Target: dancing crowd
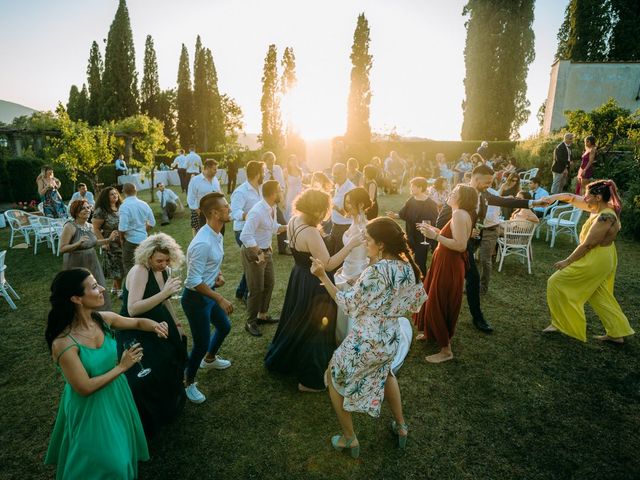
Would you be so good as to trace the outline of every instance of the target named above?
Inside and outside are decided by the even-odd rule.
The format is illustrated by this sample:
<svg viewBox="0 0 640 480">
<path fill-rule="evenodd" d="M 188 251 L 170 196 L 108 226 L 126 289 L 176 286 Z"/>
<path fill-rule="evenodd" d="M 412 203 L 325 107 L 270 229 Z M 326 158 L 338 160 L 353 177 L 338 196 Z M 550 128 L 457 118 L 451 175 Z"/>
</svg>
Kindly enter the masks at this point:
<svg viewBox="0 0 640 480">
<path fill-rule="evenodd" d="M 451 176 L 438 175 L 434 182 L 418 174 L 406 182 L 407 173 L 420 173 L 420 161 L 408 168 L 393 151 L 384 165 L 376 158 L 360 172 L 357 160 L 334 164 L 331 175 L 306 171 L 292 155 L 282 169 L 271 151 L 246 165 L 246 181 L 234 188 L 228 201 L 216 177 L 217 163 L 209 158 L 201 163 L 202 173 L 190 172 L 182 158 L 176 159 L 191 216 L 193 237 L 185 253 L 174 239 L 165 233 L 149 234 L 156 222 L 150 207 L 138 198 L 134 184 L 123 185 L 124 201 L 115 187 L 101 190 L 93 207 L 85 195 L 72 201 L 61 238 L 63 267 L 51 284 L 51 305 L 45 334 L 52 358 L 66 381 L 45 462 L 57 466 L 57 478 L 136 478 L 139 462 L 149 459 L 147 439 L 179 416 L 187 400 L 197 404 L 207 400 L 196 381 L 200 370 L 231 368 L 233 363 L 219 354 L 231 329 L 234 304 L 219 292 L 226 282 L 224 237 L 226 225 L 231 223 L 243 269 L 234 293 L 244 308 L 244 328 L 249 336 L 264 336 L 268 323 L 278 326 L 263 358 L 266 369 L 295 378 L 299 392 L 328 392 L 342 432 L 330 439 L 333 447 L 358 458 L 361 449 L 352 420 L 353 411 L 378 417 L 385 399 L 393 417 L 391 424 L 399 448 L 405 448 L 410 427 L 403 413 L 400 389 L 396 376 L 412 344 L 414 324 L 419 342 L 435 341 L 438 351 L 424 358 L 433 365 L 453 359 L 452 341 L 465 292 L 474 326 L 485 335 L 494 331 L 481 309 L 481 297 L 489 288 L 491 261 L 502 217 L 537 223 L 537 210 L 557 201 L 569 203 L 591 214 L 581 230 L 579 245 L 548 280 L 547 297 L 552 322 L 544 332 L 557 331 L 586 342 L 585 302 L 593 307 L 606 329 L 600 340 L 620 343 L 634 332 L 612 293 L 617 262 L 614 241 L 620 229 L 621 205 L 614 182 L 606 179 L 579 185 L 583 196 L 563 193 L 541 194 L 540 179 L 532 179 L 529 191 L 521 191 L 506 161 L 499 176 L 485 159 L 485 144 L 476 154 L 462 158 Z M 294 256 L 279 319 L 270 314 L 275 279 L 273 236 L 277 238 L 278 254 Z M 395 192 L 408 182 L 410 197 L 399 211 L 378 215 L 378 195 Z M 119 315 L 113 312 L 105 277 L 113 280 L 112 294 L 123 298 Z M 170 221 L 166 204 L 180 201 L 163 192 L 159 197 L 164 223 Z M 190 326 L 191 346 L 177 313 L 181 307 Z M 38 184 L 59 188 L 51 171 Z M 103 249 L 102 262 L 95 253 L 96 244 Z"/>
</svg>

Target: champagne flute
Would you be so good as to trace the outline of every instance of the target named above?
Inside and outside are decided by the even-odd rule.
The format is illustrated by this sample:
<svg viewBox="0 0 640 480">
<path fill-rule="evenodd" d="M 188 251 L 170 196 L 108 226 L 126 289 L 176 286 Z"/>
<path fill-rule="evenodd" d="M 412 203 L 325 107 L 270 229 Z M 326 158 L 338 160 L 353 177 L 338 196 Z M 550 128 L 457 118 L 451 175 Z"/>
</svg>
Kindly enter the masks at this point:
<svg viewBox="0 0 640 480">
<path fill-rule="evenodd" d="M 179 278 L 182 284 L 183 277 L 182 279 L 182 273 L 180 269 L 176 268 L 167 267 L 168 276 L 167 280 L 170 278 Z M 181 298 L 181 294 L 179 290 L 178 292 L 174 294 L 169 298 L 172 300 L 178 300 Z"/>
<path fill-rule="evenodd" d="M 428 240 L 427 242 L 427 237 L 423 232 L 422 234 L 424 239 L 421 243 L 421 245 L 429 245 Z M 431 221 L 427 220 L 423 220 L 420 225 L 427 226 L 427 225 L 430 226 L 431 225 Z"/>
<path fill-rule="evenodd" d="M 138 372 L 137 377 L 142 378 L 146 376 L 151 372 L 151 368 L 145 368 L 142 363 L 141 361 L 136 362 L 139 364 L 141 370 Z M 129 349 L 135 345 L 139 343 L 137 339 L 133 338 L 124 343 L 124 347 L 125 349 Z"/>
</svg>

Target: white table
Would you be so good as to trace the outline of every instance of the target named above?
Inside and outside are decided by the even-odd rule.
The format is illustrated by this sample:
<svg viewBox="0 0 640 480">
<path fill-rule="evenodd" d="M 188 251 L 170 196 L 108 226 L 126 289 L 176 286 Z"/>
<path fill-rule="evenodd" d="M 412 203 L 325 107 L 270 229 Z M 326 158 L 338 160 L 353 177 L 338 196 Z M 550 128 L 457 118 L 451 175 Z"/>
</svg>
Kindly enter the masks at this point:
<svg viewBox="0 0 640 480">
<path fill-rule="evenodd" d="M 154 173 L 154 180 L 155 184 L 161 182 L 166 185 L 170 185 L 179 186 L 180 184 L 180 179 L 177 170 L 156 170 Z"/>
<path fill-rule="evenodd" d="M 143 178 L 141 173 L 134 173 L 136 174 L 122 175 L 118 177 L 118 184 L 123 185 L 126 183 L 131 183 L 135 185 L 138 191 L 142 190 L 146 190 L 151 188 L 150 176 L 146 174 Z"/>
</svg>

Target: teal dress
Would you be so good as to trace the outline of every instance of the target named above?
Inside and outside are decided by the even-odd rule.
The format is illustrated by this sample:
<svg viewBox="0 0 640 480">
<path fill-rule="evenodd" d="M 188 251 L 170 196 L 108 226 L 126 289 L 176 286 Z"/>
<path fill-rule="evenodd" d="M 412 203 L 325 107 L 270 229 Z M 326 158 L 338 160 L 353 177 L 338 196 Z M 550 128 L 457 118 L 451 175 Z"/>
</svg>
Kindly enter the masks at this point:
<svg viewBox="0 0 640 480">
<path fill-rule="evenodd" d="M 88 396 L 82 396 L 73 389 L 69 383 L 65 383 L 54 428 L 44 463 L 57 465 L 56 479 L 71 479 L 90 478 L 94 480 L 103 479 L 133 479 L 138 477 L 138 461 L 149 460 L 148 448 L 141 422 L 125 376 L 120 374 L 116 379 Z M 79 350 L 79 357 L 89 377 L 99 376 L 114 368 L 118 362 L 116 342 L 110 330 L 106 328 L 103 345 L 99 348 L 95 349 L 82 345 L 70 336 Z"/>
</svg>

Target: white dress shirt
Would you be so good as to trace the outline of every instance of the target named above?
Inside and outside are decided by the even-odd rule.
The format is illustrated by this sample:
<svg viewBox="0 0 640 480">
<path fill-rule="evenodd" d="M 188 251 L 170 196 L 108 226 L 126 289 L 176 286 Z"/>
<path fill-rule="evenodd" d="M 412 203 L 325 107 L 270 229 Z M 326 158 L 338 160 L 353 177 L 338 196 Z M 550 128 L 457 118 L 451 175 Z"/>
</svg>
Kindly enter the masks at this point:
<svg viewBox="0 0 640 480">
<path fill-rule="evenodd" d="M 69 202 L 69 204 L 77 200 L 86 200 L 92 207 L 96 204 L 95 203 L 94 197 L 92 193 L 88 191 L 86 192 L 84 197 L 79 193 L 81 192 L 76 191 L 72 196 Z"/>
<path fill-rule="evenodd" d="M 126 197 L 119 209 L 119 225 L 118 230 L 125 232 L 125 240 L 136 245 L 145 240 L 148 236 L 146 228 L 147 224 L 152 227 L 156 225 L 152 210 L 148 204 L 134 196 Z"/>
<path fill-rule="evenodd" d="M 500 223 L 501 207 L 496 206 L 492 205 L 487 205 L 487 209 L 484 221 L 484 228 L 488 228 L 496 226 Z M 499 196 L 499 192 L 491 188 L 488 188 L 487 191 L 494 195 Z"/>
<path fill-rule="evenodd" d="M 260 192 L 253 187 L 247 180 L 235 189 L 231 196 L 230 208 L 231 210 L 231 217 L 233 220 L 233 228 L 235 232 L 242 231 L 245 223 L 243 219 L 244 214 L 248 214 L 252 207 L 262 199 Z"/>
<path fill-rule="evenodd" d="M 185 281 L 185 287 L 193 290 L 197 286 L 204 283 L 213 289 L 216 280 L 220 272 L 224 254 L 223 235 L 217 233 L 206 223 L 197 233 L 190 243 L 187 252 L 187 277 Z"/>
<path fill-rule="evenodd" d="M 187 157 L 183 154 L 179 154 L 174 160 L 171 165 L 172 168 L 186 169 L 187 163 Z"/>
<path fill-rule="evenodd" d="M 286 188 L 286 185 L 282 168 L 278 165 L 274 164 L 272 171 L 273 171 L 273 176 L 265 164 L 264 175 L 264 181 L 273 180 L 277 180 L 284 192 Z"/>
<path fill-rule="evenodd" d="M 115 169 L 118 171 L 126 172 L 127 168 L 127 166 L 124 160 L 118 158 L 115 162 Z"/>
<path fill-rule="evenodd" d="M 198 174 L 202 168 L 203 164 L 200 156 L 191 150 L 186 156 L 186 167 L 187 173 L 191 173 Z"/>
<path fill-rule="evenodd" d="M 210 182 L 202 173 L 191 178 L 188 186 L 187 201 L 189 208 L 193 210 L 198 209 L 200 200 L 207 194 L 213 192 L 220 192 L 221 190 L 220 184 L 218 178 L 214 176 Z"/>
<path fill-rule="evenodd" d="M 261 200 L 252 207 L 247 216 L 244 226 L 240 235 L 240 240 L 246 248 L 258 247 L 264 250 L 271 247 L 273 235 L 277 233 L 279 225 L 276 219 L 276 206 L 270 206 L 265 200 Z"/>
<path fill-rule="evenodd" d="M 173 203 L 177 205 L 179 198 L 176 193 L 169 189 L 165 188 L 163 191 L 157 190 L 156 193 L 156 197 L 160 204 L 162 208 L 168 203 Z"/>
<path fill-rule="evenodd" d="M 336 185 L 336 189 L 332 201 L 334 206 L 336 206 L 341 209 L 344 209 L 344 198 L 347 193 L 352 190 L 356 188 L 354 184 L 350 181 L 346 180 L 341 186 Z M 343 225 L 352 224 L 352 219 L 344 216 L 332 208 L 331 219 L 334 224 L 338 224 Z"/>
</svg>

